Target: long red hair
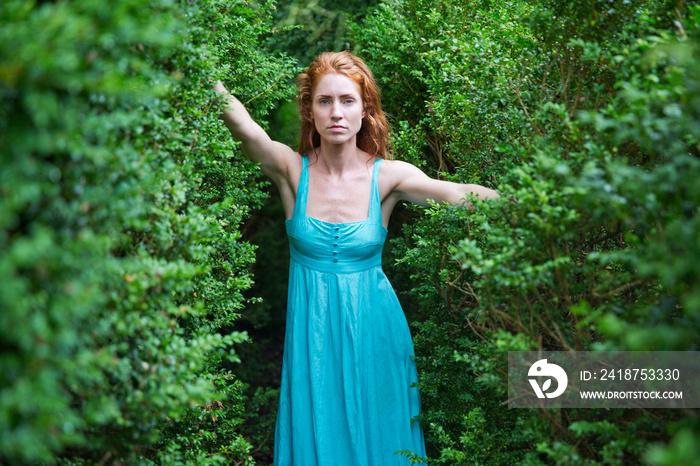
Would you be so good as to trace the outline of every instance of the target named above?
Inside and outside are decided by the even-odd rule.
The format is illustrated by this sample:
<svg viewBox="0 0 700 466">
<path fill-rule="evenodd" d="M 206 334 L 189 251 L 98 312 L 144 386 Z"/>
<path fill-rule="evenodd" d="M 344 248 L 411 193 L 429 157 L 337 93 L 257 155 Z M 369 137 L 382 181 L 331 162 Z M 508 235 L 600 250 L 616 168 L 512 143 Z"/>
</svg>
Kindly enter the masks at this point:
<svg viewBox="0 0 700 466">
<path fill-rule="evenodd" d="M 340 53 L 329 52 L 319 55 L 304 72 L 297 77 L 297 82 L 299 90 L 299 108 L 302 124 L 299 145 L 299 154 L 314 152 L 316 147 L 320 145 L 320 135 L 316 130 L 313 120 L 311 111 L 313 91 L 321 78 L 326 74 L 335 73 L 343 75 L 351 79 L 358 85 L 365 115 L 362 122 L 362 126 L 357 136 L 357 146 L 371 155 L 385 159 L 389 157 L 389 127 L 381 105 L 380 93 L 373 75 L 367 66 L 360 58 L 349 52 L 345 51 Z"/>
</svg>

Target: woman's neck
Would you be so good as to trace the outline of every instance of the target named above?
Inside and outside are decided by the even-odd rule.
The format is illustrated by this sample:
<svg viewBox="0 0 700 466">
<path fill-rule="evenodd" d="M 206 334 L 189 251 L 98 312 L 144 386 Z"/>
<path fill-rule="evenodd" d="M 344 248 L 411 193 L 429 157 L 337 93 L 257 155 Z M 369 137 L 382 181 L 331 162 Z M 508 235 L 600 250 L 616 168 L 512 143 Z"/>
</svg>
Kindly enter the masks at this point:
<svg viewBox="0 0 700 466">
<path fill-rule="evenodd" d="M 332 144 L 321 142 L 321 145 L 315 151 L 318 158 L 318 162 L 321 169 L 330 175 L 337 177 L 348 171 L 356 168 L 361 165 L 364 166 L 369 155 L 357 147 L 354 139 L 344 144 Z"/>
</svg>

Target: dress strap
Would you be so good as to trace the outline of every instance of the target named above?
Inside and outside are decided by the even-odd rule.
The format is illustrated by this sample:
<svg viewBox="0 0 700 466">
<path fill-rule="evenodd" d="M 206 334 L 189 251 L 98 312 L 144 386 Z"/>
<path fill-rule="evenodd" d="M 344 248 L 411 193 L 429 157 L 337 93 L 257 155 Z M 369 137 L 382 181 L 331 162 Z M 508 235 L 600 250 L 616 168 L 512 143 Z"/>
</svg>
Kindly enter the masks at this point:
<svg viewBox="0 0 700 466">
<path fill-rule="evenodd" d="M 382 223 L 381 212 L 381 201 L 378 180 L 380 163 L 384 160 L 380 158 L 376 158 L 374 164 L 371 185 L 371 194 L 369 214 L 369 219 L 373 219 L 377 221 L 381 224 Z"/>
<path fill-rule="evenodd" d="M 303 218 L 306 214 L 306 206 L 307 202 L 309 181 L 308 158 L 307 156 L 302 155 L 302 168 L 301 172 L 295 200 L 295 205 L 293 214 L 293 218 Z"/>
</svg>

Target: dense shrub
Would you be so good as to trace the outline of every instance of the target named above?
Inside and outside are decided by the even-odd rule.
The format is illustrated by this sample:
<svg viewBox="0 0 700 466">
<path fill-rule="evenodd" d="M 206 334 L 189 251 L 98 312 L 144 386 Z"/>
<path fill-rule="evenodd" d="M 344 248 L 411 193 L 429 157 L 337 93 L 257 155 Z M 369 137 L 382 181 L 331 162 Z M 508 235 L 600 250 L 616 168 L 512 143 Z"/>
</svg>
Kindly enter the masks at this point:
<svg viewBox="0 0 700 466">
<path fill-rule="evenodd" d="M 210 463 L 246 461 L 249 444 L 236 430 L 243 418 L 240 383 L 220 363 L 236 359 L 234 346 L 246 336 L 229 330 L 244 302 L 241 292 L 251 285 L 248 269 L 254 248 L 240 240 L 239 223 L 263 197 L 251 174 L 254 167 L 235 154 L 225 130 L 216 117 L 219 103 L 210 89 L 211 80 L 223 76 L 256 114 L 265 111 L 271 101 L 289 95 L 285 77 L 292 68 L 289 60 L 264 53 L 257 38 L 270 32 L 270 4 L 255 9 L 243 1 L 202 0 L 194 2 L 127 0 L 108 5 L 99 1 L 43 2 L 8 0 L 0 5 L 0 330 L 0 461 L 14 464 L 38 461 L 50 463 Z"/>
<path fill-rule="evenodd" d="M 698 68 L 699 8 L 662 2 L 508 2 L 504 1 L 438 2 L 387 0 L 354 31 L 355 46 L 379 76 L 386 105 L 394 120 L 397 155 L 423 166 L 430 174 L 498 187 L 504 198 L 479 205 L 474 213 L 462 208 L 435 206 L 413 225 L 405 227 L 405 239 L 396 243 L 405 253 L 401 263 L 414 272 L 414 296 L 422 303 L 425 321 L 417 325 L 416 343 L 430 461 L 437 464 L 623 464 L 644 461 L 656 464 L 689 464 L 695 461 L 700 430 L 694 416 L 678 411 L 594 410 L 531 411 L 506 409 L 506 358 L 508 350 L 697 350 L 700 313 L 698 279 L 698 182 Z"/>
</svg>

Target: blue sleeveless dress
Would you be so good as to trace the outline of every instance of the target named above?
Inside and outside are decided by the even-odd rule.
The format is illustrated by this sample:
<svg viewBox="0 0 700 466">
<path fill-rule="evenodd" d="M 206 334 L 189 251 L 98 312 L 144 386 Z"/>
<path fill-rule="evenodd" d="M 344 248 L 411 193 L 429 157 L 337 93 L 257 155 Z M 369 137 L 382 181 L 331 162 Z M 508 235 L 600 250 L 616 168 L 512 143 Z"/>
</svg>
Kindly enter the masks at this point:
<svg viewBox="0 0 700 466">
<path fill-rule="evenodd" d="M 307 158 L 302 156 L 302 170 L 292 219 L 286 221 L 291 257 L 287 315 L 280 398 L 275 437 L 275 466 L 376 466 L 409 465 L 408 459 L 396 451 L 407 450 L 425 457 L 423 433 L 419 423 L 410 420 L 421 412 L 418 388 L 410 387 L 417 379 L 413 347 L 408 325 L 394 291 L 381 267 L 381 255 L 387 231 L 382 225 L 378 176 L 381 159 L 376 160 L 373 167 L 369 216 L 365 221 L 336 224 L 317 220 L 306 215 L 309 171 Z"/>
</svg>

